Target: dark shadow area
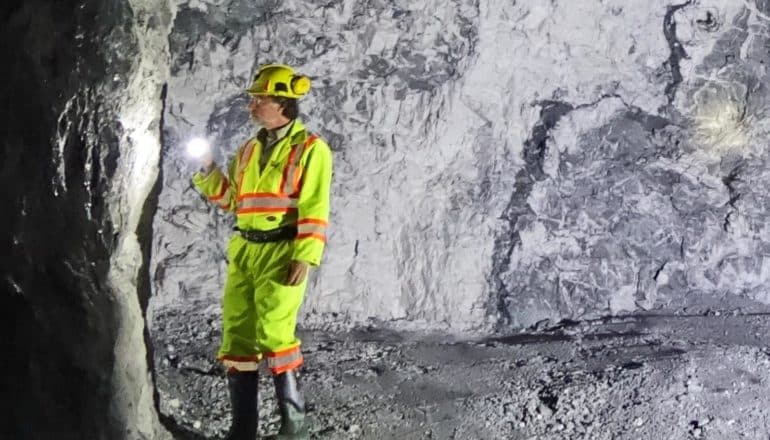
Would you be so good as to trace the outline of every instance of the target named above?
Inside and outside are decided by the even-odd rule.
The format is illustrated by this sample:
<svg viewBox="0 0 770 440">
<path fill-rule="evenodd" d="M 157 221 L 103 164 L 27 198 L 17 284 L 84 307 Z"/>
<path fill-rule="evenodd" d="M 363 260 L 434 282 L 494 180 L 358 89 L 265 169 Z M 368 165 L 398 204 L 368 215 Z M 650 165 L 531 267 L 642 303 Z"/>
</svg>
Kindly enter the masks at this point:
<svg viewBox="0 0 770 440">
<path fill-rule="evenodd" d="M 123 428 L 111 412 L 113 349 L 117 335 L 116 306 L 106 280 L 115 237 L 105 199 L 119 152 L 118 143 L 121 128 L 111 106 L 108 90 L 97 87 L 108 78 L 115 89 L 126 85 L 113 79 L 116 72 L 128 71 L 131 62 L 110 49 L 105 53 L 105 43 L 124 39 L 122 49 L 129 57 L 133 36 L 123 32 L 131 13 L 125 1 L 56 1 L 34 0 L 5 2 L 0 13 L 0 50 L 4 64 L 0 92 L 4 102 L 0 109 L 0 200 L 3 213 L 0 217 L 0 297 L 2 348 L 0 439 L 122 439 Z"/>
</svg>

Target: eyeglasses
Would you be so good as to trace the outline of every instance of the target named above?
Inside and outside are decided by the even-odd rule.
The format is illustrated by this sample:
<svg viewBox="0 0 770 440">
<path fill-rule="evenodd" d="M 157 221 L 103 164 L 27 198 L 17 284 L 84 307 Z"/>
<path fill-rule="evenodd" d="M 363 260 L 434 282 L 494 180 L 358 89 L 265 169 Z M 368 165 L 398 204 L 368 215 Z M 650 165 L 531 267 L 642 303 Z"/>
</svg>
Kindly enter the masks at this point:
<svg viewBox="0 0 770 440">
<path fill-rule="evenodd" d="M 252 94 L 251 99 L 254 104 L 258 105 L 272 101 L 270 97 L 269 96 L 253 95 Z"/>
</svg>

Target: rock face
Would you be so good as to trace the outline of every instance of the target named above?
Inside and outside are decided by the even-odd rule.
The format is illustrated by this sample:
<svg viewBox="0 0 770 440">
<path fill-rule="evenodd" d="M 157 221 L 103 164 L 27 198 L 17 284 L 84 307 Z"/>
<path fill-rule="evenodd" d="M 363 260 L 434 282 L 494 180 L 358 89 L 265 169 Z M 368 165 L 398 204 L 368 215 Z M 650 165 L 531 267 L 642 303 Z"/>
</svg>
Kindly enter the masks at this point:
<svg viewBox="0 0 770 440">
<path fill-rule="evenodd" d="M 307 125 L 330 141 L 336 160 L 332 222 L 327 255 L 307 295 L 302 321 L 309 328 L 371 325 L 401 329 L 487 331 L 645 311 L 688 311 L 716 308 L 750 310 L 766 309 L 770 272 L 768 223 L 766 122 L 769 3 L 732 0 L 628 2 L 364 2 L 259 2 L 233 0 L 181 3 L 170 37 L 172 64 L 166 103 L 164 177 L 154 229 L 152 270 L 155 307 L 160 309 L 217 304 L 224 278 L 223 248 L 232 220 L 203 201 L 189 185 L 194 166 L 180 153 L 183 142 L 192 135 L 208 135 L 219 147 L 219 162 L 224 164 L 255 129 L 247 119 L 245 90 L 258 64 L 275 61 L 289 63 L 314 79 L 314 90 L 301 102 Z"/>
<path fill-rule="evenodd" d="M 157 176 L 163 74 L 168 75 L 166 34 L 173 17 L 168 5 L 151 1 L 34 1 L 6 1 L 0 14 L 2 25 L 2 51 L 6 75 L 0 85 L 4 102 L 0 115 L 2 134 L 0 157 L 3 216 L 0 224 L 2 309 L 3 370 L 0 376 L 3 399 L 0 438 L 17 439 L 161 439 L 169 437 L 158 422 L 152 396 L 154 391 L 148 371 L 143 314 L 149 294 L 147 281 L 140 278 L 140 267 L 147 264 L 136 234 L 148 244 L 151 209 L 142 221 L 143 208 Z"/>
</svg>

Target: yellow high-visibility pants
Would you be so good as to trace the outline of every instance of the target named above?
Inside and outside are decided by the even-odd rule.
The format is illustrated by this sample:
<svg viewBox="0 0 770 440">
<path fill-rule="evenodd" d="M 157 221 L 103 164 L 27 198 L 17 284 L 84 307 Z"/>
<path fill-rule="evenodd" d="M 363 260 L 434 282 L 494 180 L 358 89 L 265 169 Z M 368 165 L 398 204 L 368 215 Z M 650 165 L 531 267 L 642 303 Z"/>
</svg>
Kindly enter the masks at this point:
<svg viewBox="0 0 770 440">
<path fill-rule="evenodd" d="M 267 358 L 268 366 L 274 375 L 299 367 L 304 361 L 299 347 L 301 342 L 295 335 L 297 314 L 302 303 L 307 283 L 307 278 L 298 286 L 285 285 L 288 265 L 291 259 L 293 244 L 292 240 L 267 243 L 252 243 L 235 233 L 227 246 L 228 270 L 222 301 L 222 339 L 217 358 L 228 368 L 243 371 L 256 371 L 263 356 Z"/>
</svg>

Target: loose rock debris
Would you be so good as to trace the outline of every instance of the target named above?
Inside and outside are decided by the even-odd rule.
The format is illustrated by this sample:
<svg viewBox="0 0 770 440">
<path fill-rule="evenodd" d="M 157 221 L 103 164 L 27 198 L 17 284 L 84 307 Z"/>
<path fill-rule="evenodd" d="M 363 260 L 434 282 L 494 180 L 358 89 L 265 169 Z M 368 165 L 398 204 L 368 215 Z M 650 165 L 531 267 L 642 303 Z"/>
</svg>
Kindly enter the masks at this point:
<svg viewBox="0 0 770 440">
<path fill-rule="evenodd" d="M 459 340 L 450 336 L 405 334 L 373 330 L 338 333 L 304 332 L 302 336 L 306 363 L 302 370 L 302 382 L 313 421 L 312 439 L 589 439 L 593 440 L 642 439 L 769 439 L 770 351 L 764 345 L 770 325 L 768 316 L 708 316 L 688 317 L 627 317 L 588 323 L 576 323 L 535 334 L 521 334 Z M 230 421 L 224 374 L 214 359 L 219 336 L 217 317 L 208 312 L 166 310 L 157 313 L 154 325 L 156 379 L 162 414 L 179 439 L 223 439 Z M 264 436 L 277 431 L 279 421 L 271 378 L 266 372 L 260 379 L 260 431 Z"/>
</svg>

